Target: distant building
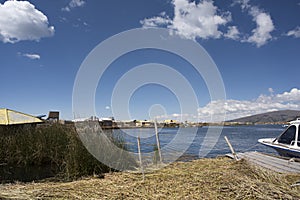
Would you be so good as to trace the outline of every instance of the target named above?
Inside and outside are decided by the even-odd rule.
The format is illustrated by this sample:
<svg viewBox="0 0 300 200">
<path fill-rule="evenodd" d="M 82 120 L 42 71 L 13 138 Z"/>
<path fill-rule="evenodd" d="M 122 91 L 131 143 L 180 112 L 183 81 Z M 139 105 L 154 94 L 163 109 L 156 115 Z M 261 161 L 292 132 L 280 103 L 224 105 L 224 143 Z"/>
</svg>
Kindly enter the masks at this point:
<svg viewBox="0 0 300 200">
<path fill-rule="evenodd" d="M 72 122 L 78 122 L 93 121 L 99 121 L 99 118 L 95 116 L 90 116 L 92 117 L 84 118 L 77 118 L 72 120 Z"/>
<path fill-rule="evenodd" d="M 128 121 L 119 121 L 115 122 L 115 126 L 113 127 L 124 128 L 132 128 L 136 127 L 136 120 L 130 120 Z"/>
<path fill-rule="evenodd" d="M 168 119 L 170 120 L 164 120 L 164 126 L 167 127 L 179 127 L 180 123 L 175 120 L 174 120 Z"/>
<path fill-rule="evenodd" d="M 142 121 L 138 120 L 135 121 L 136 127 L 153 127 L 154 126 L 154 122 L 147 120 Z"/>
<path fill-rule="evenodd" d="M 100 119 L 99 120 L 99 121 L 101 128 L 105 129 L 109 129 L 113 128 L 113 119 L 111 118 L 102 118 Z"/>
</svg>

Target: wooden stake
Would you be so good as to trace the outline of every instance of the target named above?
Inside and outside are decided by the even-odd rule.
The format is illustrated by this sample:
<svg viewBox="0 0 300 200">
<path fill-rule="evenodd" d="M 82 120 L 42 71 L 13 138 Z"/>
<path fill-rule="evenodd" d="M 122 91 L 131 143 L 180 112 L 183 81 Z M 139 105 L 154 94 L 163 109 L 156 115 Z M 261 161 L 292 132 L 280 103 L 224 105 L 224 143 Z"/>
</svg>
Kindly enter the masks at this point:
<svg viewBox="0 0 300 200">
<path fill-rule="evenodd" d="M 157 145 L 159 156 L 160 163 L 162 163 L 162 158 L 160 146 L 159 134 L 158 133 L 157 122 L 156 119 L 154 123 L 155 129 L 156 139 Z"/>
<path fill-rule="evenodd" d="M 137 139 L 138 145 L 138 150 L 140 165 L 143 177 L 143 183 L 145 178 L 144 172 L 142 160 L 141 149 L 140 145 L 141 147 L 140 142 L 140 138 L 138 135 Z"/>
<path fill-rule="evenodd" d="M 228 138 L 226 137 L 228 136 L 224 136 L 225 139 L 231 151 L 233 156 L 234 156 L 234 158 L 236 161 L 239 160 L 230 142 Z"/>
</svg>

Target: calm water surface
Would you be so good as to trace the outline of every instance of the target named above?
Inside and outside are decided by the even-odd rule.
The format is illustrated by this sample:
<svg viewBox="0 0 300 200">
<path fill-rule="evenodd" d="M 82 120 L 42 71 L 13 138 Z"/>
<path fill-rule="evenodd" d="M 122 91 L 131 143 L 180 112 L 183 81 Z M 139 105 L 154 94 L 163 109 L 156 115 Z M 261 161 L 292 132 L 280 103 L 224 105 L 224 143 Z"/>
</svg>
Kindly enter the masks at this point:
<svg viewBox="0 0 300 200">
<path fill-rule="evenodd" d="M 220 137 L 218 139 L 216 144 L 205 157 L 214 157 L 230 153 L 229 147 L 225 141 L 224 136 L 227 136 L 236 152 L 256 151 L 274 154 L 278 154 L 273 149 L 263 146 L 256 141 L 261 138 L 274 138 L 284 131 L 284 128 L 280 125 L 256 125 L 254 126 L 227 126 L 223 127 Z M 194 159 L 199 158 L 199 152 L 201 145 L 203 148 L 203 140 L 207 133 L 208 127 L 203 127 L 198 129 L 195 135 L 191 133 L 196 129 L 190 128 L 181 128 L 181 134 L 177 134 L 179 128 L 164 128 L 159 131 L 159 135 L 162 148 L 169 144 L 172 140 L 174 144 L 170 147 L 175 151 L 182 151 L 186 145 L 189 147 L 185 150 L 183 156 L 184 156 L 190 159 Z M 141 136 L 141 148 L 143 153 L 152 152 L 156 143 L 155 133 L 154 129 L 148 128 L 142 129 L 125 129 L 125 133 L 120 130 L 114 130 L 117 132 L 121 132 L 130 151 L 137 152 L 137 143 L 136 136 Z M 175 137 L 177 137 L 175 142 L 174 143 Z"/>
</svg>

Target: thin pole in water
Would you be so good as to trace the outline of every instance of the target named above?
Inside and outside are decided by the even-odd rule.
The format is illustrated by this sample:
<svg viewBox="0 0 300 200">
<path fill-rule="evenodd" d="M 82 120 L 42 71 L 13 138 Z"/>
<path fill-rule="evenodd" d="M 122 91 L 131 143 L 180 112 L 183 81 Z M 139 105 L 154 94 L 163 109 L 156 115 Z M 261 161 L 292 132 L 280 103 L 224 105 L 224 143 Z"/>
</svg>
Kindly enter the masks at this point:
<svg viewBox="0 0 300 200">
<path fill-rule="evenodd" d="M 159 155 L 160 163 L 162 163 L 162 158 L 160 146 L 160 142 L 159 137 L 157 125 L 157 121 L 156 119 L 154 123 L 155 129 L 156 139 L 158 151 Z"/>
<path fill-rule="evenodd" d="M 140 165 L 143 177 L 143 182 L 145 178 L 144 172 L 142 160 L 141 149 L 140 141 L 140 137 L 138 135 L 137 139 L 138 145 L 138 150 Z"/>
</svg>

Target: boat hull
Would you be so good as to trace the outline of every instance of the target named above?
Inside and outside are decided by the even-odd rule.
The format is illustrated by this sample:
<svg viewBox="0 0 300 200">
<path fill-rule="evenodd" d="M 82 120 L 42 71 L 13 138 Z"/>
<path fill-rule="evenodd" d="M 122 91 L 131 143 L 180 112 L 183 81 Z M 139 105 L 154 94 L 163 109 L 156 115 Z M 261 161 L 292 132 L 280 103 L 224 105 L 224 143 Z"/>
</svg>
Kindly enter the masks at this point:
<svg viewBox="0 0 300 200">
<path fill-rule="evenodd" d="M 273 144 L 274 138 L 268 138 L 266 139 L 262 139 L 258 140 L 258 142 L 264 145 L 272 148 L 277 151 L 280 156 L 295 158 L 300 158 L 300 150 L 296 149 L 293 149 L 287 146 L 285 146 L 278 144 Z"/>
</svg>

